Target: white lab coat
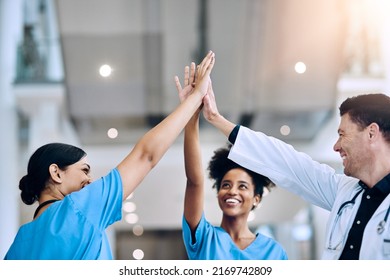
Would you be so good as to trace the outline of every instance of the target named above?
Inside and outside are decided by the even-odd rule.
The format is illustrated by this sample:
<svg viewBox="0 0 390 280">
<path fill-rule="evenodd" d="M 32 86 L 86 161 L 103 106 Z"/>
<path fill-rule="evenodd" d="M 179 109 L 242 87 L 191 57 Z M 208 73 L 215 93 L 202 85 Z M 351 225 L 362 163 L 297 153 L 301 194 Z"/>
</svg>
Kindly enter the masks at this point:
<svg viewBox="0 0 390 280">
<path fill-rule="evenodd" d="M 267 136 L 260 132 L 255 132 L 245 127 L 241 126 L 235 142 L 229 155 L 230 159 L 247 168 L 268 177 L 279 187 L 287 189 L 311 203 L 327 210 L 331 211 L 327 225 L 325 242 L 322 257 L 324 259 L 338 259 L 342 252 L 350 228 L 355 217 L 362 198 L 363 192 L 358 195 L 354 203 L 344 208 L 341 215 L 336 217 L 340 207 L 345 201 L 350 201 L 361 188 L 358 183 L 359 180 L 342 174 L 338 174 L 330 167 L 312 160 L 308 155 L 297 151 L 291 146 L 275 138 Z M 388 195 L 373 215 L 365 228 L 360 253 L 360 259 L 390 259 L 390 220 L 386 223 L 384 232 L 378 235 L 377 228 L 379 223 L 384 219 L 386 211 L 390 205 L 390 195 Z"/>
</svg>

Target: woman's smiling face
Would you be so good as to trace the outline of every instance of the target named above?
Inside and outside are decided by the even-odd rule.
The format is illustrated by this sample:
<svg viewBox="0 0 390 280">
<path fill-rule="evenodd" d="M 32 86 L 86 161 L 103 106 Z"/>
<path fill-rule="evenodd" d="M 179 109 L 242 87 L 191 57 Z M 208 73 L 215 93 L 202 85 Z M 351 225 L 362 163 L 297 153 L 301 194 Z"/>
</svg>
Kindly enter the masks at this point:
<svg viewBox="0 0 390 280">
<path fill-rule="evenodd" d="M 66 170 L 60 170 L 60 174 L 62 182 L 61 187 L 61 192 L 66 195 L 71 193 L 75 191 L 78 191 L 88 184 L 92 181 L 90 174 L 90 164 L 89 166 L 86 156 L 79 161 L 67 167 Z"/>
<path fill-rule="evenodd" d="M 253 182 L 252 178 L 247 172 L 240 168 L 235 168 L 228 171 L 224 176 L 221 182 L 220 188 L 218 192 L 218 202 L 221 209 L 225 215 L 232 216 L 246 215 L 247 216 L 252 209 L 254 205 L 258 204 L 260 200 L 260 196 L 255 194 L 255 186 Z"/>
</svg>

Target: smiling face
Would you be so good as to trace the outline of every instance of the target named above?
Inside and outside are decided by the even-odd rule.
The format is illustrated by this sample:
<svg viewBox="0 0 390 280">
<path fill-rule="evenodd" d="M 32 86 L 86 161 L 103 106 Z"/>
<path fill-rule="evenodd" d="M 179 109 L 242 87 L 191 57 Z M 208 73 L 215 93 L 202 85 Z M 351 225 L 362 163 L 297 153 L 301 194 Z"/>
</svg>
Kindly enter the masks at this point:
<svg viewBox="0 0 390 280">
<path fill-rule="evenodd" d="M 85 186 L 91 183 L 90 168 L 90 164 L 89 166 L 86 156 L 79 161 L 73 164 L 68 166 L 65 170 L 59 170 L 59 177 L 61 181 L 60 192 L 65 195 L 69 194 L 73 192 L 81 190 Z"/>
<path fill-rule="evenodd" d="M 348 114 L 344 114 L 341 118 L 341 120 L 338 131 L 339 137 L 337 141 L 334 146 L 334 150 L 339 153 L 343 161 L 344 171 L 346 175 L 355 177 L 360 179 L 361 174 L 365 171 L 365 167 L 368 167 L 371 163 L 369 144 L 368 137 L 369 139 L 369 134 L 366 128 L 362 129 L 356 124 L 352 122 Z"/>
<path fill-rule="evenodd" d="M 252 179 L 250 175 L 241 168 L 235 168 L 228 171 L 224 176 L 221 182 L 220 188 L 218 192 L 218 202 L 221 209 L 225 215 L 230 216 L 243 216 L 247 217 L 252 208 L 260 202 L 260 196 L 255 194 L 255 187 Z"/>
</svg>

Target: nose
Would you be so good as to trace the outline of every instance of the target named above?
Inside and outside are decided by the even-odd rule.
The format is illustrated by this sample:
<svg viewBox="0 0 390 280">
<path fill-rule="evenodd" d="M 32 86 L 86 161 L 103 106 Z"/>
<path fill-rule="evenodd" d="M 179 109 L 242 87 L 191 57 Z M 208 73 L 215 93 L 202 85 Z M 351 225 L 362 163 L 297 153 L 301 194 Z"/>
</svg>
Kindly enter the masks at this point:
<svg viewBox="0 0 390 280">
<path fill-rule="evenodd" d="M 341 147 L 340 148 L 340 143 L 339 138 L 334 145 L 333 148 L 333 149 L 335 152 L 339 152 Z"/>
<path fill-rule="evenodd" d="M 237 192 L 237 187 L 233 186 L 229 188 L 228 193 L 228 194 L 233 195 L 235 195 Z"/>
</svg>

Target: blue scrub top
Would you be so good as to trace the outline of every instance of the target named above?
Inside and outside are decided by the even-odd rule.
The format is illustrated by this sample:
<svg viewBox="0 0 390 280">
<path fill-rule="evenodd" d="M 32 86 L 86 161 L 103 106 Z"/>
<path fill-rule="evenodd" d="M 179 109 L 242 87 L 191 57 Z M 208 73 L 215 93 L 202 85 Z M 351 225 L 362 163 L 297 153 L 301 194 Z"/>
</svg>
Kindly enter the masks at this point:
<svg viewBox="0 0 390 280">
<path fill-rule="evenodd" d="M 111 259 L 113 258 L 110 246 L 105 230 L 108 226 L 121 219 L 121 212 L 123 191 L 121 178 L 117 169 L 113 169 L 109 174 L 90 184 L 79 191 L 69 194 L 63 199 L 52 204 L 36 219 L 31 222 L 21 226 L 12 244 L 4 259 L 35 260 L 82 260 Z"/>
<path fill-rule="evenodd" d="M 193 242 L 191 235 L 191 230 L 184 216 L 182 220 L 183 228 L 183 238 L 188 257 L 191 260 L 287 260 L 287 254 L 280 244 L 273 239 L 261 234 L 257 234 L 255 240 L 246 248 L 242 250 L 235 244 L 228 233 L 222 228 L 211 225 L 205 218 L 204 213 L 195 232 L 195 242 Z"/>
</svg>

